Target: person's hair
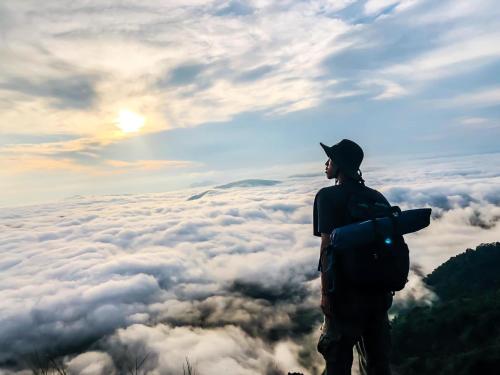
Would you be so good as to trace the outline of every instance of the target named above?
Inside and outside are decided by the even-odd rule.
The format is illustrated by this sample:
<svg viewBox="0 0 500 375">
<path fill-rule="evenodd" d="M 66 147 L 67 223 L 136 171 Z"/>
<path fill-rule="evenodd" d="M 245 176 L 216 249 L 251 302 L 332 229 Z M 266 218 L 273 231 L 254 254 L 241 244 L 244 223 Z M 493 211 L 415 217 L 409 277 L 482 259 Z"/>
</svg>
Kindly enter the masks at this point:
<svg viewBox="0 0 500 375">
<path fill-rule="evenodd" d="M 362 177 L 362 173 L 360 169 L 357 170 L 358 177 L 357 179 L 352 177 L 352 176 L 345 174 L 343 172 L 341 168 L 339 168 L 339 172 L 336 178 L 335 179 L 335 185 L 339 185 L 339 181 L 338 177 L 340 173 L 343 173 L 344 178 L 352 179 L 353 180 L 359 183 L 364 186 L 365 186 L 365 181 Z"/>
<path fill-rule="evenodd" d="M 365 181 L 362 176 L 362 173 L 360 169 L 359 168 L 357 172 L 359 176 L 358 182 L 364 186 L 365 185 Z"/>
</svg>

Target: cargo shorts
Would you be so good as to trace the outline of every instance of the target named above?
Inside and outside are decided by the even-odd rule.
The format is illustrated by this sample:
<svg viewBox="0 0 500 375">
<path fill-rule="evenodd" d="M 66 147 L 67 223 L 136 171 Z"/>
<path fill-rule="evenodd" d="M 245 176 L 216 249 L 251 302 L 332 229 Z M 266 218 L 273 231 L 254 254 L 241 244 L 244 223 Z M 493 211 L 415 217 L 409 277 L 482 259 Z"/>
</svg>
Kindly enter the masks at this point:
<svg viewBox="0 0 500 375">
<path fill-rule="evenodd" d="M 365 307 L 352 311 L 352 315 L 334 314 L 326 316 L 321 330 L 321 334 L 317 345 L 317 349 L 325 359 L 326 365 L 325 375 L 350 375 L 353 359 L 353 346 L 357 348 L 360 371 L 361 375 L 390 375 L 390 361 L 391 341 L 390 334 L 391 328 L 386 309 L 375 307 L 369 308 Z"/>
</svg>

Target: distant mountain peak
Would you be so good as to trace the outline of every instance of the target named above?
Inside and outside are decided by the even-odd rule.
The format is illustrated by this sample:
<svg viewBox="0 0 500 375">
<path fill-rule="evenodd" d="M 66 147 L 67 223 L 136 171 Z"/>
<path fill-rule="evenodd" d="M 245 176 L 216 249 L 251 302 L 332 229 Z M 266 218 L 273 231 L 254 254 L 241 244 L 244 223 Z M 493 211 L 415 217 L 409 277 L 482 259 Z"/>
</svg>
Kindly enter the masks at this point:
<svg viewBox="0 0 500 375">
<path fill-rule="evenodd" d="M 215 192 L 215 189 L 227 189 L 239 187 L 242 188 L 246 188 L 268 186 L 273 186 L 282 182 L 277 180 L 255 179 L 243 179 L 245 180 L 240 180 L 225 184 L 216 186 L 212 189 L 207 190 L 203 192 L 191 196 L 186 200 L 195 200 L 199 199 L 208 194 Z"/>
<path fill-rule="evenodd" d="M 243 179 L 245 180 L 240 180 L 229 183 L 222 185 L 217 186 L 214 188 L 223 189 L 224 189 L 236 187 L 249 187 L 268 186 L 272 186 L 280 183 L 282 182 L 277 180 L 257 179 Z"/>
</svg>

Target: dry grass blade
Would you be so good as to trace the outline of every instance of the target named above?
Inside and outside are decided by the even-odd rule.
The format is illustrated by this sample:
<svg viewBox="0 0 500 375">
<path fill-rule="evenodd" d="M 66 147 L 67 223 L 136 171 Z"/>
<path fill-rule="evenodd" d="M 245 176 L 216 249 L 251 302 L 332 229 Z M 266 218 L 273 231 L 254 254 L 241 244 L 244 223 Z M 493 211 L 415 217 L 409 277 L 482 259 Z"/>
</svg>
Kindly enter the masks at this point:
<svg viewBox="0 0 500 375">
<path fill-rule="evenodd" d="M 189 361 L 188 357 L 186 357 L 186 364 L 183 365 L 183 375 L 196 375 L 196 371 Z"/>
</svg>

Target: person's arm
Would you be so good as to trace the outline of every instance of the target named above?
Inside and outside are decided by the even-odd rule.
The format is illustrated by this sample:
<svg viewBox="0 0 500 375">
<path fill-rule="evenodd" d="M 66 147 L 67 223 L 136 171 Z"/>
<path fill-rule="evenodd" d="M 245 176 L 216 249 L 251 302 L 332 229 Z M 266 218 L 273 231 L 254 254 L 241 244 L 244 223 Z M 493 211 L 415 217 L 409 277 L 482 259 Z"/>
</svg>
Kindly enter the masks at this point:
<svg viewBox="0 0 500 375">
<path fill-rule="evenodd" d="M 320 250 L 320 256 L 324 249 L 330 245 L 330 231 L 332 227 L 332 216 L 331 208 L 324 189 L 321 189 L 316 195 L 314 203 L 314 217 L 313 221 L 314 227 L 314 235 L 321 237 Z"/>
<path fill-rule="evenodd" d="M 329 288 L 328 278 L 324 272 L 321 272 L 320 278 L 321 288 L 321 300 L 320 305 L 322 310 L 325 315 L 330 315 L 332 310 L 331 299 L 328 295 L 327 292 Z M 323 255 L 326 249 L 330 244 L 330 234 L 321 232 L 320 258 L 320 262 L 323 263 L 324 259 Z"/>
<path fill-rule="evenodd" d="M 330 234 L 325 233 L 321 233 L 321 240 L 320 249 L 320 253 L 327 247 L 330 245 Z"/>
</svg>

